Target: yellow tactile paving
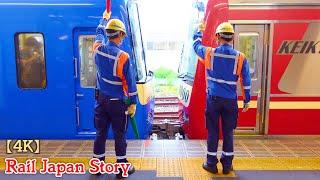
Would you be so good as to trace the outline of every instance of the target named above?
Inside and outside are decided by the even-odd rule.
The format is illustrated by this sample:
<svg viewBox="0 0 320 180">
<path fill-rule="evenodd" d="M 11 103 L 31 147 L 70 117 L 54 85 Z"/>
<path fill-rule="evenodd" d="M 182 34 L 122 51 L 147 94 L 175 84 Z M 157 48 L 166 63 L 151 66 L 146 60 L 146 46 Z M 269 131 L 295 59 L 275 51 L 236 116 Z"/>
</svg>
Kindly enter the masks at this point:
<svg viewBox="0 0 320 180">
<path fill-rule="evenodd" d="M 219 173 L 217 174 L 213 174 L 206 171 L 202 168 L 202 165 L 205 160 L 204 158 L 181 158 L 180 160 L 183 177 L 187 177 L 193 179 L 209 179 L 212 177 L 216 178 L 221 177 L 236 177 L 236 176 L 233 171 L 231 173 L 227 175 L 223 175 L 221 171 L 222 171 L 222 167 L 221 164 L 218 164 Z"/>
<path fill-rule="evenodd" d="M 155 158 L 141 158 L 141 170 L 156 170 L 157 168 L 157 159 Z"/>
<path fill-rule="evenodd" d="M 320 170 L 320 158 L 303 158 L 302 161 L 303 163 L 309 166 L 314 170 Z"/>
<path fill-rule="evenodd" d="M 205 159 L 203 158 L 181 158 L 180 161 L 180 163 L 183 175 L 186 177 L 193 177 L 206 176 L 210 177 L 210 173 L 209 173 L 202 169 L 202 163 L 203 163 Z"/>
<path fill-rule="evenodd" d="M 242 160 L 242 158 L 237 158 L 233 160 L 233 168 L 238 170 L 242 170 L 246 169 L 246 165 L 245 164 Z"/>
<path fill-rule="evenodd" d="M 160 158 L 158 159 L 157 160 L 157 176 L 160 177 L 181 177 L 182 175 L 181 169 L 180 162 L 179 158 Z"/>
<path fill-rule="evenodd" d="M 256 159 L 264 171 L 265 170 L 287 170 L 287 167 L 282 164 L 279 160 L 278 158 L 256 158 Z"/>
<path fill-rule="evenodd" d="M 128 158 L 128 161 L 134 166 L 136 170 L 141 170 L 141 158 Z"/>
</svg>

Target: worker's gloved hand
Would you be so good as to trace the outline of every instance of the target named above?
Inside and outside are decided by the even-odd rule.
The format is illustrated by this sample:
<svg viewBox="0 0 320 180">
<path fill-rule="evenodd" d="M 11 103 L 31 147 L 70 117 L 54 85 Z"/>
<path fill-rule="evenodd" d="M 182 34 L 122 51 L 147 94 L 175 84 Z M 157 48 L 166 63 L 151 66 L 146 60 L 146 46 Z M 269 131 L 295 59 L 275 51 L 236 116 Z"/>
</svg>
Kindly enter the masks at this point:
<svg viewBox="0 0 320 180">
<path fill-rule="evenodd" d="M 205 21 L 204 20 L 200 20 L 198 27 L 198 28 L 200 32 L 204 32 L 206 27 Z"/>
<path fill-rule="evenodd" d="M 248 111 L 250 104 L 248 103 L 244 103 L 244 106 L 242 112 L 244 112 Z"/>
<path fill-rule="evenodd" d="M 132 119 L 134 117 L 136 110 L 136 104 L 131 104 L 128 108 L 128 113 Z"/>
<path fill-rule="evenodd" d="M 109 20 L 111 15 L 111 10 L 109 13 L 105 10 L 103 14 L 103 18 L 108 21 Z"/>
</svg>

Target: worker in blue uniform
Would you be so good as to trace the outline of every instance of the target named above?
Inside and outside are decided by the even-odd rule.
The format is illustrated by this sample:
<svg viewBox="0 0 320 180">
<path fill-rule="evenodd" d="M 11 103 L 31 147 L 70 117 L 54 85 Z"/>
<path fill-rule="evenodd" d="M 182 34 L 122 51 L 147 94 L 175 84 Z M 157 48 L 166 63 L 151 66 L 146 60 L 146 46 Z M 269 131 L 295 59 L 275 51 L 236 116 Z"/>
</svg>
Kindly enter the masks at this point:
<svg viewBox="0 0 320 180">
<path fill-rule="evenodd" d="M 132 117 L 134 116 L 136 110 L 137 96 L 137 92 L 134 68 L 129 58 L 129 54 L 121 50 L 119 46 L 121 45 L 123 40 L 127 35 L 124 23 L 118 19 L 111 19 L 107 22 L 110 16 L 107 12 L 104 12 L 102 20 L 96 30 L 96 35 L 95 42 L 93 46 L 95 63 L 97 67 L 97 91 L 95 94 L 94 123 L 96 130 L 96 137 L 94 143 L 94 158 L 97 158 L 103 161 L 105 160 L 105 150 L 106 136 L 111 123 L 115 141 L 115 148 L 117 163 L 124 163 L 128 162 L 126 158 L 126 149 L 127 147 L 126 134 L 128 126 L 128 114 Z M 124 100 L 130 98 L 131 105 L 128 108 Z M 128 174 L 132 174 L 135 170 L 131 164 Z M 121 171 L 117 176 L 121 176 Z"/>
<path fill-rule="evenodd" d="M 194 41 L 193 45 L 194 49 L 200 60 L 205 66 L 206 71 L 207 89 L 206 108 L 205 112 L 206 122 L 206 127 L 208 131 L 207 144 L 207 160 L 203 164 L 203 168 L 208 171 L 214 173 L 219 173 L 216 165 L 218 162 L 217 153 L 219 138 L 219 120 L 221 116 L 222 122 L 223 141 L 222 154 L 220 159 L 223 169 L 223 174 L 228 174 L 232 169 L 232 162 L 234 154 L 233 130 L 236 128 L 238 116 L 237 91 L 237 81 L 239 79 L 242 90 L 242 94 L 244 98 L 244 103 L 243 112 L 245 112 L 249 109 L 251 81 L 248 62 L 244 54 L 232 48 L 232 43 L 234 39 L 234 31 L 233 27 L 230 23 L 224 22 L 218 26 L 215 33 L 215 37 L 219 46 L 217 48 L 207 47 L 202 45 L 202 33 L 205 29 L 205 25 L 203 21 L 201 21 L 198 32 L 193 37 Z"/>
</svg>

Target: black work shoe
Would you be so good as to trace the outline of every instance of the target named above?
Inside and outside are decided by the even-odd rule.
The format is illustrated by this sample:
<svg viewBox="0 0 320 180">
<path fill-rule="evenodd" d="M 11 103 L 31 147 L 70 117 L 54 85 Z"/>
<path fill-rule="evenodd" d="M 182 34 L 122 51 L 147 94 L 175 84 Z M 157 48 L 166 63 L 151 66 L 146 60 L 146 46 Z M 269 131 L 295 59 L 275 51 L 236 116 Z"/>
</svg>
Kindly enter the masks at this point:
<svg viewBox="0 0 320 180">
<path fill-rule="evenodd" d="M 233 167 L 232 164 L 230 168 L 223 168 L 223 174 L 229 174 L 231 170 L 232 171 L 233 171 Z"/>
<path fill-rule="evenodd" d="M 99 176 L 102 174 L 99 172 L 93 175 Z"/>
<path fill-rule="evenodd" d="M 134 173 L 135 171 L 135 169 L 133 165 L 131 164 L 128 171 L 128 175 L 130 175 Z M 116 174 L 116 176 L 118 179 L 127 178 L 123 176 L 122 177 L 122 172 L 123 172 L 121 168 L 119 170 L 119 174 Z"/>
<path fill-rule="evenodd" d="M 208 171 L 215 174 L 218 173 L 218 169 L 216 165 L 208 165 L 207 162 L 204 162 L 202 166 L 204 170 L 205 169 L 207 171 Z"/>
</svg>

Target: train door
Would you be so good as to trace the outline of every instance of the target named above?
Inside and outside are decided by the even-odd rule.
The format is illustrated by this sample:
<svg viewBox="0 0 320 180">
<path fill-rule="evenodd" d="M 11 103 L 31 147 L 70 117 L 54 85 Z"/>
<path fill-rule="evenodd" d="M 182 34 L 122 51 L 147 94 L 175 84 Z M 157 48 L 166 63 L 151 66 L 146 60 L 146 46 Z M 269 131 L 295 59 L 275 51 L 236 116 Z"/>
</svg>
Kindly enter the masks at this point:
<svg viewBox="0 0 320 180">
<path fill-rule="evenodd" d="M 239 110 L 239 116 L 237 129 L 235 131 L 236 134 L 264 134 L 264 117 L 263 119 L 264 111 L 265 93 L 264 89 L 266 81 L 266 77 L 265 73 L 267 58 L 267 41 L 269 29 L 268 31 L 268 25 L 235 25 L 235 33 L 234 48 L 244 53 L 245 53 L 246 57 L 249 62 L 250 67 L 251 83 L 251 98 L 250 107 L 249 111 L 244 113 Z M 241 91 L 238 91 L 239 99 L 238 104 L 241 109 L 243 106 L 243 102 L 242 95 Z M 240 90 L 240 87 L 237 88 Z"/>
<path fill-rule="evenodd" d="M 94 100 L 94 89 L 96 82 L 96 68 L 95 64 L 93 60 L 93 56 L 92 47 L 94 42 L 95 36 L 95 29 L 79 29 L 74 31 L 74 50 L 75 82 L 76 104 L 76 122 L 78 133 L 83 134 L 89 134 L 95 132 L 93 120 Z"/>
</svg>

